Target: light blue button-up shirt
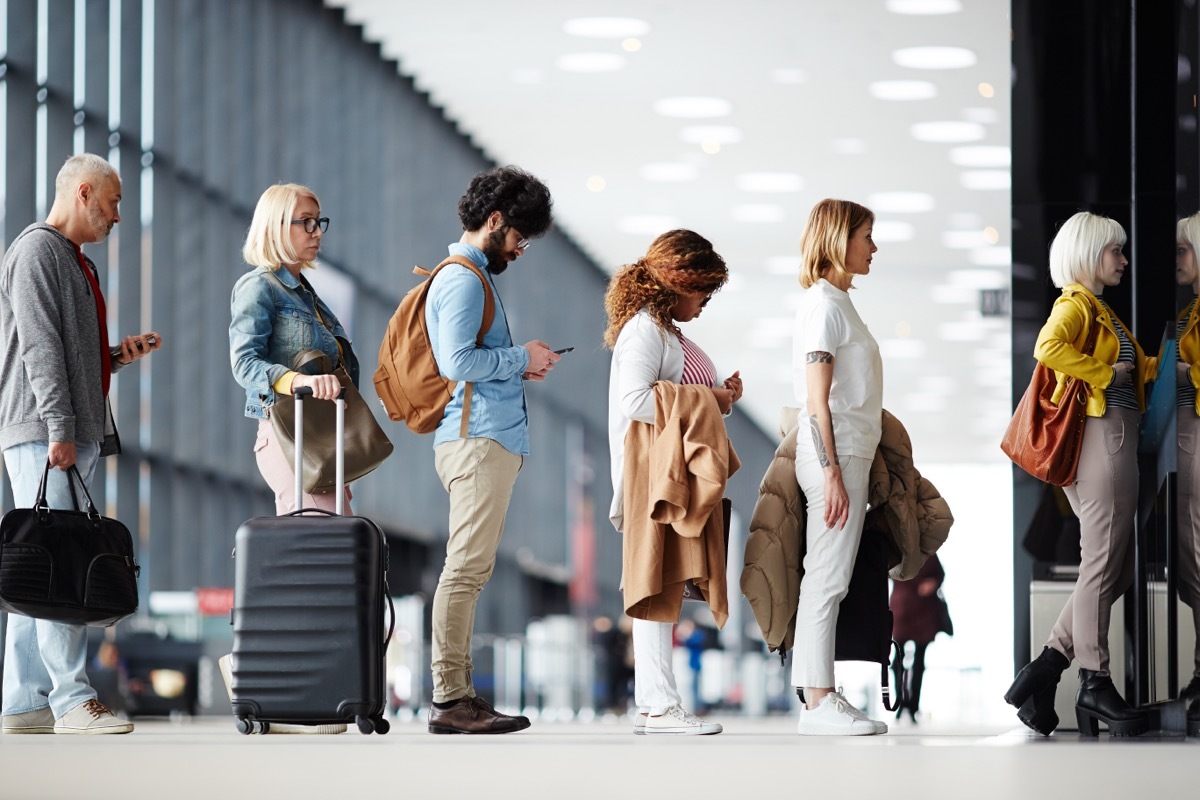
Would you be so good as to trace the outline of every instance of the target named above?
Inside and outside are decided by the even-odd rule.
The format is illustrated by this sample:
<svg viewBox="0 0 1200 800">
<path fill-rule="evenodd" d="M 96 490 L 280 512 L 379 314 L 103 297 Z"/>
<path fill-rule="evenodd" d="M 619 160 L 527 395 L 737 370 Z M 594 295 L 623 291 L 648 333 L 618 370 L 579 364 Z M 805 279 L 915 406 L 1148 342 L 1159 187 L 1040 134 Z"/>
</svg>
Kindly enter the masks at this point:
<svg viewBox="0 0 1200 800">
<path fill-rule="evenodd" d="M 529 366 L 529 353 L 523 346 L 514 346 L 503 307 L 492 276 L 486 269 L 487 257 L 479 248 L 463 243 L 452 243 L 448 249 L 450 254 L 466 257 L 482 269 L 489 282 L 495 301 L 494 321 L 484 336 L 482 349 L 475 346 L 484 311 L 484 288 L 478 277 L 468 268 L 455 264 L 446 265 L 437 275 L 428 295 L 425 313 L 434 356 L 442 376 L 457 382 L 454 394 L 435 433 L 434 446 L 459 439 L 465 382 L 474 382 L 467 437 L 492 439 L 514 454 L 523 456 L 529 453 L 528 423 L 522 376 Z"/>
</svg>

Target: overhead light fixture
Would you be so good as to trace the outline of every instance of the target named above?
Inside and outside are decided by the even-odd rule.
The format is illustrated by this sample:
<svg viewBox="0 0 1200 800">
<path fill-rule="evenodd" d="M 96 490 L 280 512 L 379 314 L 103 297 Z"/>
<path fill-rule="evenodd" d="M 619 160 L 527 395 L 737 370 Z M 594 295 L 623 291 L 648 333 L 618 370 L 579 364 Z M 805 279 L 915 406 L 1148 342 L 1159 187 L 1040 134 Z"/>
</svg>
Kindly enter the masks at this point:
<svg viewBox="0 0 1200 800">
<path fill-rule="evenodd" d="M 974 290 L 985 289 L 995 289 L 1004 288 L 1009 285 L 1009 278 L 1000 270 L 974 269 L 956 269 L 949 272 L 947 277 L 950 285 L 966 287 Z"/>
<path fill-rule="evenodd" d="M 952 148 L 950 152 L 950 158 L 953 163 L 960 166 L 982 168 L 1007 168 L 1011 166 L 1011 151 L 1009 147 L 1001 146 L 983 146 L 978 145 Z"/>
<path fill-rule="evenodd" d="M 777 223 L 782 221 L 785 216 L 784 207 L 774 204 L 741 204 L 733 207 L 732 214 L 735 221 L 745 223 Z"/>
<path fill-rule="evenodd" d="M 803 178 L 798 173 L 778 172 L 780 173 L 763 172 L 759 173 L 745 173 L 738 176 L 736 180 L 737 187 L 742 191 L 764 193 L 790 193 L 802 191 L 804 184 Z"/>
<path fill-rule="evenodd" d="M 697 180 L 699 172 L 696 166 L 688 163 L 670 162 L 662 162 L 643 165 L 639 171 L 640 176 L 645 180 L 657 182 L 677 182 Z"/>
<path fill-rule="evenodd" d="M 994 97 L 995 93 L 995 88 L 991 83 L 985 82 L 981 82 L 978 86 L 978 91 L 981 96 L 989 99 Z"/>
<path fill-rule="evenodd" d="M 980 123 L 961 121 L 933 121 L 913 124 L 910 129 L 914 138 L 920 141 L 939 143 L 952 143 L 977 141 L 986 137 L 986 129 Z"/>
<path fill-rule="evenodd" d="M 936 47 L 920 47 L 904 48 L 893 51 L 893 60 L 898 66 L 915 69 L 937 70 L 946 69 L 959 69 L 973 66 L 978 62 L 974 52 L 966 48 L 934 46 Z"/>
<path fill-rule="evenodd" d="M 933 196 L 927 193 L 914 191 L 889 191 L 872 193 L 867 196 L 866 205 L 873 211 L 877 213 L 918 213 L 930 211 L 936 206 Z"/>
<path fill-rule="evenodd" d="M 732 113 L 733 107 L 731 102 L 723 98 L 695 96 L 662 98 L 654 103 L 654 111 L 660 115 L 675 118 L 692 118 L 699 119 L 724 117 Z"/>
<path fill-rule="evenodd" d="M 677 218 L 667 215 L 631 215 L 620 218 L 617 223 L 618 229 L 625 234 L 657 236 L 662 233 L 679 227 L 679 222 Z"/>
<path fill-rule="evenodd" d="M 523 85 L 534 85 L 544 83 L 544 75 L 541 70 L 530 68 L 521 68 L 513 71 L 512 76 L 512 82 Z"/>
<path fill-rule="evenodd" d="M 807 73 L 801 69 L 793 68 L 777 68 L 770 71 L 770 79 L 776 83 L 787 85 L 793 85 L 805 83 L 808 79 Z"/>
<path fill-rule="evenodd" d="M 983 231 L 979 230 L 952 230 L 943 232 L 942 237 L 943 246 L 952 249 L 970 249 L 987 246 L 994 243 L 987 240 Z"/>
<path fill-rule="evenodd" d="M 909 241 L 915 238 L 916 230 L 912 224 L 907 222 L 890 220 L 876 220 L 873 226 L 872 237 L 874 241 L 883 243 L 888 242 L 900 242 Z"/>
<path fill-rule="evenodd" d="M 988 191 L 993 190 L 1007 190 L 1011 188 L 1011 173 L 1006 170 L 974 170 L 960 173 L 960 182 L 963 187 L 970 190 Z"/>
<path fill-rule="evenodd" d="M 588 177 L 585 184 L 588 189 L 593 192 L 600 192 L 604 190 L 607 184 L 605 179 L 599 175 L 593 175 Z"/>
<path fill-rule="evenodd" d="M 646 35 L 651 29 L 649 23 L 642 19 L 625 17 L 587 17 L 568 20 L 563 25 L 563 31 L 569 35 L 587 38 L 622 39 L 629 37 L 640 37 Z"/>
<path fill-rule="evenodd" d="M 981 266 L 999 266 L 1006 267 L 1011 265 L 1012 260 L 1011 247 L 992 246 L 973 249 L 968 256 L 970 263 Z"/>
<path fill-rule="evenodd" d="M 740 142 L 743 134 L 739 128 L 732 126 L 715 126 L 699 125 L 686 127 L 680 130 L 680 140 L 690 144 L 714 143 L 719 144 L 732 144 Z"/>
<path fill-rule="evenodd" d="M 864 140 L 857 138 L 847 137 L 833 140 L 832 145 L 833 152 L 843 155 L 860 155 L 866 152 L 866 145 Z"/>
<path fill-rule="evenodd" d="M 622 40 L 622 49 L 628 52 L 636 52 L 640 50 L 642 46 L 642 43 L 640 39 L 630 37 Z"/>
<path fill-rule="evenodd" d="M 700 143 L 701 150 L 705 153 L 710 155 L 714 155 L 720 152 L 721 144 L 715 141 L 704 141 Z"/>
<path fill-rule="evenodd" d="M 893 101 L 909 101 L 936 98 L 937 92 L 936 85 L 931 82 L 914 80 L 889 80 L 872 82 L 867 86 L 871 95 L 878 99 Z"/>
<path fill-rule="evenodd" d="M 987 243 L 993 245 L 999 241 L 999 232 L 995 227 L 989 226 L 984 229 L 983 234 Z"/>
<path fill-rule="evenodd" d="M 961 0 L 887 0 L 886 9 L 893 13 L 907 15 L 936 15 L 956 13 L 962 10 Z"/>
<path fill-rule="evenodd" d="M 617 71 L 623 68 L 626 62 L 622 55 L 610 53 L 574 53 L 560 56 L 556 63 L 559 69 L 570 72 L 592 73 Z"/>
</svg>

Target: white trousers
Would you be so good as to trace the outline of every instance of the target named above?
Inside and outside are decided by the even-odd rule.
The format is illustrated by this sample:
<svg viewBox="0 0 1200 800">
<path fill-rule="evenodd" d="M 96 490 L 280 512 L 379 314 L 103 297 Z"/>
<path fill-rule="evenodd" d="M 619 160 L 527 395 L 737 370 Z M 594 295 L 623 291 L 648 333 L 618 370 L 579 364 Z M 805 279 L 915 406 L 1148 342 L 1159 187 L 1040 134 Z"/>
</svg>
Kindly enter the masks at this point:
<svg viewBox="0 0 1200 800">
<path fill-rule="evenodd" d="M 826 528 L 824 521 L 824 471 L 814 456 L 801 451 L 797 454 L 796 477 L 807 501 L 806 552 L 803 563 L 804 573 L 801 581 L 792 669 L 792 686 L 818 688 L 835 687 L 834 670 L 834 650 L 837 618 L 840 603 L 847 592 L 861 538 L 867 506 L 871 461 L 860 457 L 841 456 L 842 475 L 849 502 L 849 517 L 843 530 Z"/>
<path fill-rule="evenodd" d="M 668 708 L 682 702 L 676 686 L 673 670 L 673 623 L 632 619 L 632 636 L 634 655 L 635 702 L 641 712 L 660 716 Z"/>
</svg>

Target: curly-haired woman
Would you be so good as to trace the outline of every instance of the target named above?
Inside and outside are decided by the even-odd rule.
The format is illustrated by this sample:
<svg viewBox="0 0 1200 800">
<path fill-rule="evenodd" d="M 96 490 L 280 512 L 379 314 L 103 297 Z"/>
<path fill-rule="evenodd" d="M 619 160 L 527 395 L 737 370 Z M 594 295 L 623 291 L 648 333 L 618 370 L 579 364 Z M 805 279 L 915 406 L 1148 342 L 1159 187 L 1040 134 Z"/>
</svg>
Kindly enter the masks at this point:
<svg viewBox="0 0 1200 800">
<path fill-rule="evenodd" d="M 613 350 L 609 388 L 609 431 L 614 498 L 610 517 L 619 531 L 624 531 L 624 439 L 632 421 L 656 423 L 655 382 L 709 385 L 722 414 L 729 414 L 743 393 L 739 373 L 719 382 L 713 362 L 697 345 L 685 337 L 678 324 L 697 318 L 714 294 L 728 279 L 727 265 L 708 240 L 689 230 L 672 230 L 655 239 L 644 257 L 618 271 L 611 280 L 604 300 L 608 321 L 604 343 Z M 720 724 L 709 723 L 684 710 L 672 669 L 672 623 L 633 619 L 635 701 L 640 709 L 634 731 L 640 734 L 714 734 L 722 731 Z"/>
</svg>

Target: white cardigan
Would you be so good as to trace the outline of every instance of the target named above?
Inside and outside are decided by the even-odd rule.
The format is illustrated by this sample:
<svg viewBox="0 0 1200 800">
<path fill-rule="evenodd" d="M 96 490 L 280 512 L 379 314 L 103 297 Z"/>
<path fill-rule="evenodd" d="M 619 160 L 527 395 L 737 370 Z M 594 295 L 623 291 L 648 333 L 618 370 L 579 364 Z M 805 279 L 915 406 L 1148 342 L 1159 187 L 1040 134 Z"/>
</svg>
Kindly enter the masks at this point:
<svg viewBox="0 0 1200 800">
<path fill-rule="evenodd" d="M 631 420 L 654 424 L 656 420 L 655 398 L 652 385 L 659 380 L 680 383 L 684 367 L 684 354 L 678 336 L 660 326 L 643 308 L 623 326 L 613 350 L 610 370 L 608 419 L 613 497 L 609 518 L 619 532 L 623 529 L 623 491 L 624 441 Z"/>
</svg>

